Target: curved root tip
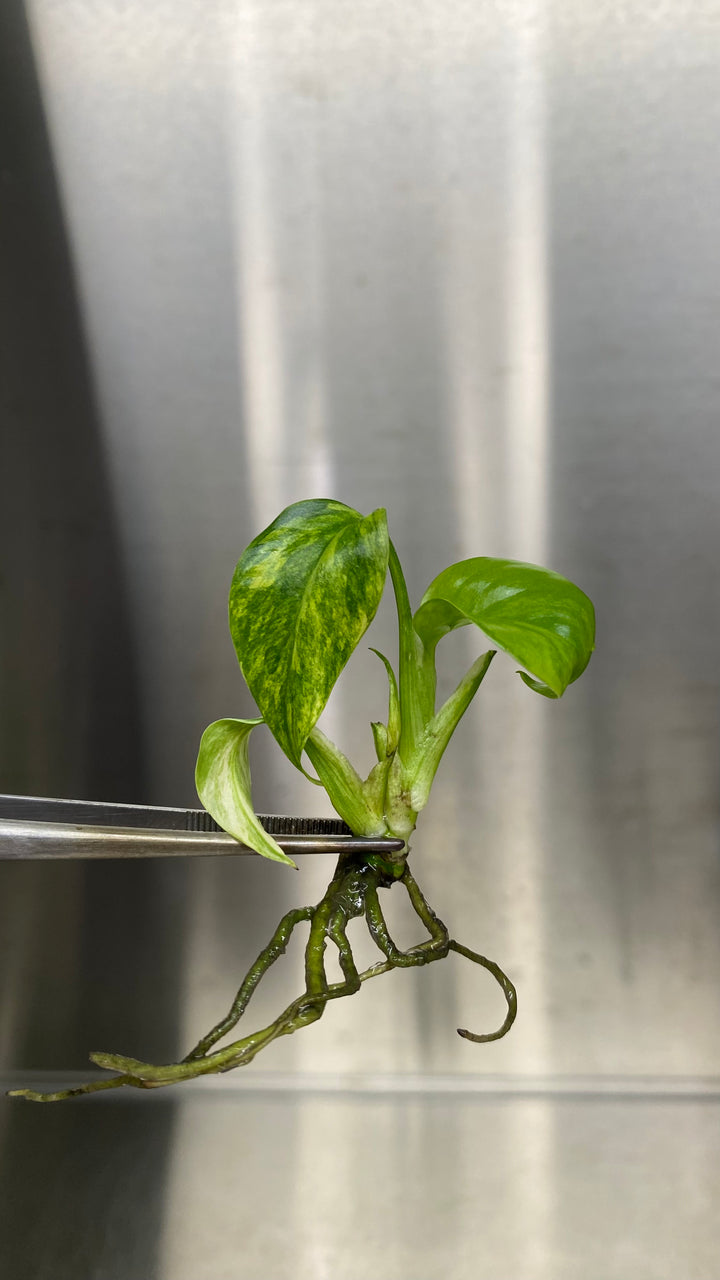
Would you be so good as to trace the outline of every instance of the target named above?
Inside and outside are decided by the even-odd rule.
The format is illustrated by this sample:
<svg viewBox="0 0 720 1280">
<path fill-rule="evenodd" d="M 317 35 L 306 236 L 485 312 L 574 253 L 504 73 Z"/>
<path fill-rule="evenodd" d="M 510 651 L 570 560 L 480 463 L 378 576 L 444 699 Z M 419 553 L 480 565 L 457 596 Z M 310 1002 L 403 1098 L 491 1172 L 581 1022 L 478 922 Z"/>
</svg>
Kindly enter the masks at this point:
<svg viewBox="0 0 720 1280">
<path fill-rule="evenodd" d="M 475 1043 L 488 1043 L 504 1037 L 511 1028 L 517 1015 L 517 994 L 514 986 L 507 976 L 496 963 L 460 944 L 454 940 L 450 940 L 449 948 L 454 951 L 489 971 L 503 991 L 507 1005 L 507 1014 L 503 1023 L 495 1032 L 484 1034 L 473 1033 L 466 1029 L 457 1028 L 458 1035 Z"/>
<path fill-rule="evenodd" d="M 473 1033 L 466 1029 L 457 1028 L 457 1034 L 462 1037 L 475 1043 L 487 1043 L 504 1037 L 510 1029 L 512 1022 L 507 1020 L 500 1029 L 492 1033 L 480 1034 Z"/>
</svg>

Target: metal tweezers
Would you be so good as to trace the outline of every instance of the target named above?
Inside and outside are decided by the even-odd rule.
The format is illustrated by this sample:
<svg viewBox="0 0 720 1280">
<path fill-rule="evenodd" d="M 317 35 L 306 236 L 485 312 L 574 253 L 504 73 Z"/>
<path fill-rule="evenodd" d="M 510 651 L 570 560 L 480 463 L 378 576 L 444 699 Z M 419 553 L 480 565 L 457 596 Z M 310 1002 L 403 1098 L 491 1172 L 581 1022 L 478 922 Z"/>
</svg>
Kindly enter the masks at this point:
<svg viewBox="0 0 720 1280">
<path fill-rule="evenodd" d="M 0 795 L 0 859 L 38 860 L 95 859 L 236 855 L 254 855 L 254 851 L 224 832 L 205 810 L 200 810 L 9 795 Z M 392 838 L 356 838 L 340 818 L 311 818 L 258 815 L 260 823 L 288 855 L 353 852 L 391 853 L 403 849 L 403 841 Z"/>
</svg>

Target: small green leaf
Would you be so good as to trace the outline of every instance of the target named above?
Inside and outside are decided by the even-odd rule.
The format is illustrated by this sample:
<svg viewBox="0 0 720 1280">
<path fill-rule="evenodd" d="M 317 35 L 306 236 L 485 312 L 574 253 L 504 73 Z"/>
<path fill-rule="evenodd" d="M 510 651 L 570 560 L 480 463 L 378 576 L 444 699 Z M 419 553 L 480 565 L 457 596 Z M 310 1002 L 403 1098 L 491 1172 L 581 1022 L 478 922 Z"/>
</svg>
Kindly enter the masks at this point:
<svg viewBox="0 0 720 1280">
<path fill-rule="evenodd" d="M 430 585 L 414 617 L 414 626 L 426 650 L 431 653 L 441 637 L 456 627 L 474 623 L 500 648 L 512 656 L 538 681 L 557 697 L 584 672 L 594 647 L 594 611 L 591 601 L 579 588 L 560 575 L 540 567 L 519 562 L 478 557 L 460 562 L 443 571 Z M 539 692 L 537 684 L 529 684 Z"/>
<path fill-rule="evenodd" d="M 311 732 L 306 743 L 307 754 L 328 794 L 333 806 L 355 835 L 373 837 L 385 835 L 386 827 L 383 815 L 384 779 L 381 787 L 379 782 L 384 768 L 386 778 L 389 761 L 378 762 L 365 783 L 345 755 L 319 728 L 315 727 Z"/>
<path fill-rule="evenodd" d="M 201 739 L 195 773 L 196 788 L 202 804 L 220 826 L 236 839 L 267 858 L 296 866 L 261 825 L 252 808 L 248 747 L 250 733 L 256 725 L 263 723 L 262 719 L 243 720 L 235 719 L 224 719 L 212 723 L 204 732 Z"/>
<path fill-rule="evenodd" d="M 375 614 L 383 592 L 388 562 L 388 540 L 385 510 L 379 509 L 367 517 L 337 501 L 319 499 L 292 504 L 248 546 L 237 566 L 230 593 L 229 612 L 231 634 L 245 679 L 269 728 L 290 760 L 301 768 L 301 754 L 309 734 L 319 718 L 337 678 Z"/>
<path fill-rule="evenodd" d="M 387 730 L 387 740 L 385 754 L 390 755 L 396 750 L 399 741 L 401 726 L 398 688 L 394 672 L 390 661 L 378 650 L 371 647 L 371 651 L 377 655 L 385 666 L 389 683 L 389 700 Z"/>
<path fill-rule="evenodd" d="M 394 545 L 390 541 L 389 567 L 395 597 L 398 621 L 399 643 L 399 700 L 401 711 L 401 730 L 399 748 L 401 756 L 409 759 L 414 753 L 427 724 L 434 714 L 436 685 L 436 678 L 433 651 L 428 654 L 414 626 L 404 574 Z"/>
</svg>

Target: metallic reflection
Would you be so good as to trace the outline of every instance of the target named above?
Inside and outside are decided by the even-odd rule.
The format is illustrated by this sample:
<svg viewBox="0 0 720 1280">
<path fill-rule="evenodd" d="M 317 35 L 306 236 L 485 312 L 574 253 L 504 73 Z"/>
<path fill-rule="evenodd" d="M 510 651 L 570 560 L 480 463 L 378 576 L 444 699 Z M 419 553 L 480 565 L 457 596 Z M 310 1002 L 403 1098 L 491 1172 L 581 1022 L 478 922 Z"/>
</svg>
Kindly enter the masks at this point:
<svg viewBox="0 0 720 1280">
<path fill-rule="evenodd" d="M 321 208 L 322 196 L 321 155 L 316 141 L 323 120 L 317 99 L 309 93 L 288 118 L 283 99 L 268 93 L 268 82 L 256 76 L 254 67 L 262 60 L 272 85 L 283 72 L 282 48 L 274 44 L 272 23 L 262 8 L 249 7 L 235 31 L 232 78 L 231 119 L 236 271 L 239 327 L 238 365 L 248 467 L 247 487 L 255 528 L 263 528 L 287 503 L 309 495 L 334 496 L 338 490 L 328 433 L 326 398 L 327 374 L 322 361 L 326 349 Z M 308 77 L 317 74 L 319 56 L 311 47 L 304 51 Z M 285 211 L 289 187 L 293 206 L 310 212 L 289 222 Z M 280 149 L 275 144 L 282 130 L 288 134 Z"/>
<path fill-rule="evenodd" d="M 581 1275 L 587 1280 L 676 1280 L 677 1275 L 711 1276 L 720 1244 L 720 1227 L 712 1206 L 720 1192 L 720 1110 L 716 1104 L 694 1102 L 434 1097 L 267 1095 L 226 1091 L 216 1096 L 186 1098 L 179 1108 L 160 1264 L 149 1280 L 195 1280 L 199 1270 L 240 1280 L 271 1274 L 274 1280 L 359 1280 L 374 1274 L 389 1280 L 488 1280 L 519 1275 L 545 1280 Z M 549 1130 L 555 1134 L 556 1152 L 550 1189 L 538 1177 Z M 548 1230 L 548 1208 L 558 1206 Z"/>
<path fill-rule="evenodd" d="M 270 1053 L 256 1074 L 384 1072 L 465 1079 L 629 1075 L 641 1090 L 647 1079 L 711 1075 L 720 1059 L 718 889 L 718 634 L 717 382 L 718 30 L 708 5 L 655 6 L 639 17 L 631 4 L 361 1 L 350 9 L 321 0 L 162 0 L 111 5 L 30 0 L 43 88 L 97 399 L 98 430 L 78 435 L 85 360 L 67 357 L 66 291 L 56 294 L 57 338 L 11 369 L 46 401 L 12 397 L 12 478 L 4 504 L 30 558 L 8 576 L 11 598 L 55 603 L 32 687 L 15 680 L 40 634 L 34 611 L 12 610 L 11 683 L 28 737 L 10 734 L 10 762 L 29 790 L 85 790 L 101 799 L 136 778 L 135 801 L 193 803 L 192 769 L 199 732 L 215 716 L 247 712 L 225 628 L 226 584 L 239 549 L 286 502 L 321 487 L 365 509 L 386 503 L 415 599 L 443 564 L 479 552 L 550 561 L 598 599 L 602 642 L 586 679 L 557 706 L 537 702 L 500 662 L 449 752 L 414 849 L 418 878 L 457 936 L 502 960 L 520 987 L 521 1013 L 511 1039 L 482 1051 L 457 1039 L 454 1026 L 495 1021 L 494 994 L 455 958 L 425 974 L 395 974 Z M 712 1106 L 521 1101 L 365 1104 L 257 1102 L 239 1093 L 183 1102 L 168 1194 L 132 1207 L 144 1277 L 155 1279 L 151 1218 L 164 1203 L 163 1274 L 201 1274 L 204 1250 L 222 1274 L 316 1274 L 407 1276 L 493 1276 L 616 1280 L 715 1275 L 717 1120 Z M 313 866 L 295 877 L 255 864 L 76 877 L 4 876 L 8 1050 L 13 1070 L 72 1064 L 92 1044 L 173 1056 L 227 1005 L 239 976 L 290 901 L 317 899 L 330 869 Z M 97 1123 L 102 1160 L 125 1169 L 120 1131 L 78 1107 L 70 1120 L 15 1115 L 4 1167 L 30 1223 L 25 1142 L 34 1143 L 47 1217 L 31 1237 L 28 1268 L 79 1278 L 71 1231 L 53 1212 L 58 1186 L 74 1188 L 82 1203 L 75 1249 L 98 1204 L 75 1162 L 93 1149 L 82 1128 Z M 371 749 L 367 721 L 383 713 L 384 694 L 375 658 L 360 652 L 334 703 L 332 733 L 353 754 Z M 317 796 L 260 741 L 252 763 L 258 807 L 308 811 Z M 121 1256 L 88 1227 L 87 1274 L 128 1275 Z M 296 993 L 299 956 L 289 955 L 253 1015 Z M 441 694 L 475 650 L 466 634 L 444 641 Z M 19 301 L 51 278 L 29 233 Z M 161 1180 L 168 1138 L 152 1098 L 142 1107 Z M 43 470 L 27 465 L 33 423 L 43 423 Z M 97 593 L 83 588 L 79 565 L 99 565 Z M 319 1185 L 328 1227 L 307 1223 Z M 392 618 L 384 612 L 375 638 L 392 648 Z M 46 352 L 64 362 L 56 385 Z M 326 1157 L 336 1186 L 321 1184 Z"/>
<path fill-rule="evenodd" d="M 272 179 L 273 152 L 268 146 L 268 122 L 264 107 L 264 86 L 246 71 L 259 47 L 255 31 L 261 15 L 250 12 L 238 40 L 242 50 L 232 102 L 233 113 L 231 133 L 234 145 L 234 224 L 237 229 L 235 266 L 237 287 L 240 394 L 244 412 L 244 431 L 248 465 L 247 490 L 254 527 L 263 528 L 288 502 L 283 461 L 287 450 L 283 331 L 282 322 L 282 273 L 278 260 L 278 211 Z"/>
<path fill-rule="evenodd" d="M 32 0 L 48 112 L 92 353 L 137 661 L 149 768 L 145 800 L 191 801 L 194 746 L 206 721 L 243 704 L 223 619 L 227 579 L 237 551 L 275 507 L 322 479 L 361 507 L 387 501 L 415 595 L 445 562 L 478 549 L 552 560 L 595 593 L 608 630 L 585 684 L 557 708 L 541 706 L 499 670 L 451 750 L 416 845 L 426 885 L 469 938 L 479 932 L 500 957 L 515 952 L 527 1035 L 481 1056 L 448 1039 L 436 1013 L 470 997 L 456 968 L 401 988 L 412 991 L 412 1028 L 395 1060 L 393 1029 L 406 998 L 378 991 L 315 1032 L 306 1051 L 332 1070 L 360 1045 L 369 1059 L 491 1073 L 498 1070 L 708 1069 L 717 1059 L 720 1025 L 707 1015 L 718 970 L 714 867 L 717 612 L 706 591 L 717 524 L 711 480 L 717 460 L 712 324 L 696 261 L 713 262 L 715 171 L 707 161 L 715 108 L 699 76 L 683 111 L 683 57 L 710 68 L 716 50 L 700 10 L 687 15 L 676 61 L 664 59 L 665 20 L 639 29 L 583 8 L 430 9 L 426 29 L 402 2 L 381 22 L 369 0 L 343 31 L 323 4 L 290 21 L 285 4 L 126 6 L 104 10 Z M 269 808 L 312 804 L 315 798 L 260 744 L 254 761 L 258 802 Z M 618 82 L 615 52 L 626 38 L 674 109 L 648 104 L 634 75 Z M 369 685 L 336 702 L 340 741 L 353 748 L 358 713 L 379 714 Z M 670 989 L 662 968 L 680 882 L 686 903 Z M 239 925 L 218 906 L 213 934 L 232 958 Z M 152 94 L 144 98 L 138 44 L 157 50 Z M 682 858 L 664 795 L 683 799 Z M 708 961 L 702 999 L 691 960 L 698 936 Z M 492 333 L 491 356 L 477 378 L 474 352 Z M 249 933 L 261 917 L 249 897 L 242 927 Z M 239 420 L 238 381 L 242 380 L 249 427 Z M 635 129 L 637 172 L 623 149 Z M 539 849 L 552 833 L 552 875 Z M 634 1017 L 639 1003 L 648 1024 L 639 1038 Z M 273 881 L 277 908 L 292 890 Z M 578 74 L 592 50 L 596 76 Z M 676 193 L 698 192 L 690 213 Z M 211 890 L 219 904 L 242 895 Z M 98 65 L 114 70 L 100 85 Z"/>
<path fill-rule="evenodd" d="M 536 1280 L 581 1276 L 587 1280 L 676 1280 L 676 1276 L 712 1277 L 720 1247 L 720 1223 L 715 1208 L 720 1190 L 720 1108 L 715 1100 L 534 1098 L 435 1096 L 274 1095 L 226 1089 L 178 1099 L 156 1097 L 49 1111 L 28 1107 L 15 1114 L 12 1143 L 4 1145 L 0 1206 L 0 1260 L 12 1280 L 94 1280 L 100 1272 L 107 1280 L 195 1280 L 199 1274 L 233 1279 L 318 1280 L 340 1275 L 354 1280 L 376 1273 L 386 1280 L 497 1280 L 498 1276 L 530 1275 Z M 537 1134 L 550 1125 L 556 1134 L 553 1192 L 559 1208 L 551 1233 L 535 1231 L 549 1192 L 535 1180 Z M 161 1233 L 155 1227 L 160 1193 L 165 1211 Z M 162 1162 L 172 1154 L 164 1180 Z"/>
</svg>

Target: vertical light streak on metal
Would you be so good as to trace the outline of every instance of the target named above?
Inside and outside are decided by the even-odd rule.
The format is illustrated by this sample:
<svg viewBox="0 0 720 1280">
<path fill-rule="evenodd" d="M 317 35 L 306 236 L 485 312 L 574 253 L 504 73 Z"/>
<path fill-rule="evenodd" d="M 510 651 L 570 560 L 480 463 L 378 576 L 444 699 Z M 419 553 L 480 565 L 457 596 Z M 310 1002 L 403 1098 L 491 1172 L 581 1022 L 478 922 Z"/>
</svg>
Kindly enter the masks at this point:
<svg viewBox="0 0 720 1280">
<path fill-rule="evenodd" d="M 322 212 L 319 155 L 322 105 L 305 97 L 288 110 L 283 49 L 277 45 L 277 32 L 259 4 L 243 4 L 238 34 L 230 132 L 234 173 L 236 246 L 236 281 L 240 342 L 238 367 L 249 470 L 247 488 L 254 524 L 258 528 L 274 517 L 284 505 L 301 497 L 334 495 L 335 477 L 329 442 L 325 400 Z M 291 33 L 295 63 L 314 71 L 318 55 L 311 21 Z"/>
<path fill-rule="evenodd" d="M 283 47 L 278 45 L 277 30 L 262 6 L 250 0 L 241 6 L 229 133 L 234 172 L 236 256 L 236 284 L 239 341 L 238 368 L 248 471 L 245 488 L 252 516 L 252 533 L 259 531 L 288 504 L 306 497 L 335 497 L 337 484 L 327 421 L 323 282 L 322 191 L 319 150 L 322 134 L 321 104 L 306 97 L 288 108 Z M 312 20 L 290 32 L 294 68 L 316 73 L 319 56 Z M 327 712 L 326 732 L 337 730 L 338 713 L 333 705 Z"/>
<path fill-rule="evenodd" d="M 517 55 L 509 108 L 515 117 L 510 132 L 507 284 L 505 327 L 509 368 L 506 415 L 508 522 L 514 557 L 544 562 L 548 540 L 548 403 L 549 396 L 547 219 L 545 166 L 546 156 L 542 28 L 544 0 L 536 0 L 523 8 L 524 19 L 516 29 Z"/>
<path fill-rule="evenodd" d="M 547 544 L 548 354 L 546 231 L 544 167 L 545 153 L 541 40 L 542 0 L 522 10 L 526 18 L 515 29 L 516 53 L 508 106 L 514 115 L 510 132 L 506 315 L 506 347 L 510 369 L 506 405 L 506 456 L 507 548 L 511 557 L 543 563 Z M 516 872 L 531 889 L 522 910 L 515 915 L 519 932 L 517 945 L 529 969 L 524 994 L 525 1039 L 533 1052 L 533 1062 L 524 1061 L 524 1069 L 542 1074 L 548 1065 L 545 1022 L 544 925 L 541 895 L 544 873 L 542 839 L 543 744 L 542 733 L 544 706 L 517 685 L 509 709 L 510 757 L 513 777 L 508 779 L 508 798 L 517 797 L 516 803 L 505 805 L 506 840 Z"/>
<path fill-rule="evenodd" d="M 509 1151 L 513 1154 L 515 1166 L 513 1188 L 516 1222 L 523 1225 L 516 1233 L 513 1273 L 525 1280 L 556 1280 L 557 1255 L 554 1243 L 557 1208 L 555 1192 L 557 1175 L 555 1168 L 555 1121 L 553 1104 L 549 1099 L 536 1098 L 520 1101 L 508 1114 L 507 1137 Z"/>
<path fill-rule="evenodd" d="M 357 1127 L 362 1120 L 355 1107 L 341 1109 L 326 1106 L 324 1099 L 306 1098 L 302 1107 L 297 1108 L 295 1127 L 295 1159 L 300 1170 L 312 1167 L 313 1152 L 319 1148 L 323 1153 L 323 1168 L 320 1176 L 299 1176 L 295 1180 L 289 1215 L 299 1247 L 295 1264 L 297 1274 L 311 1276 L 316 1280 L 334 1280 L 337 1275 L 337 1259 L 343 1256 L 343 1248 L 357 1211 L 354 1155 L 360 1142 Z"/>
<path fill-rule="evenodd" d="M 505 418 L 507 529 L 508 555 L 543 565 L 548 547 L 548 451 L 549 352 L 544 55 L 545 0 L 532 0 L 521 5 L 512 29 L 515 46 L 508 101 L 510 115 L 505 340 L 509 370 Z M 528 693 L 518 680 L 508 707 L 506 751 L 510 765 L 501 820 L 507 867 L 512 868 L 511 950 L 522 970 L 522 1019 L 510 1049 L 516 1070 L 544 1075 L 552 1067 L 547 1022 L 548 984 L 544 895 L 545 878 L 550 872 L 545 859 L 543 814 L 545 737 L 543 700 Z M 517 1272 L 530 1280 L 545 1280 L 554 1218 L 553 1133 L 549 1109 L 536 1106 L 514 1112 L 509 1139 L 525 1152 L 516 1208 L 524 1229 L 518 1234 Z"/>
<path fill-rule="evenodd" d="M 213 1275 L 218 1258 L 233 1259 L 233 1274 L 240 1276 L 245 1272 L 243 1249 L 256 1251 L 254 1228 L 261 1229 L 261 1223 L 248 1221 L 235 1145 L 227 1138 L 237 1124 L 222 1105 L 216 1108 L 208 1097 L 186 1097 L 176 1106 L 171 1157 L 165 1189 L 166 1215 L 157 1252 L 156 1280 L 194 1280 L 209 1271 Z M 252 1116 L 246 1121 L 243 1139 L 263 1150 L 264 1138 Z M 260 1116 L 267 1117 L 266 1109 L 259 1107 Z"/>
<path fill-rule="evenodd" d="M 478 295 L 483 264 L 477 260 L 475 221 L 470 203 L 458 185 L 447 190 L 444 212 L 445 234 L 443 331 L 448 337 L 444 358 L 447 378 L 447 430 L 450 437 L 449 464 L 452 473 L 454 506 L 461 539 L 461 558 L 480 554 L 489 545 L 492 526 L 492 487 L 488 482 L 487 470 L 489 457 L 484 445 L 481 423 L 487 395 L 478 372 L 481 362 L 487 359 L 482 307 Z"/>
<path fill-rule="evenodd" d="M 239 339 L 238 368 L 248 471 L 245 488 L 255 530 L 262 528 L 284 506 L 285 488 L 278 462 L 283 456 L 283 356 L 281 322 L 277 286 L 276 240 L 277 220 L 273 199 L 271 168 L 273 151 L 268 129 L 266 86 L 253 64 L 262 47 L 262 34 L 254 6 L 243 6 L 243 20 L 238 40 L 229 134 L 234 182 L 234 220 L 236 231 L 236 277 Z"/>
<path fill-rule="evenodd" d="M 199 865 L 202 860 L 197 859 L 186 869 L 188 898 L 193 908 L 187 913 L 182 961 L 181 998 L 178 1009 L 179 1053 L 185 1054 L 205 1031 L 215 1023 L 224 1010 L 218 1009 L 216 987 L 217 975 L 227 971 L 228 958 L 225 934 L 218 932 L 217 926 L 222 900 L 223 869 L 217 865 L 205 867 Z"/>
</svg>

